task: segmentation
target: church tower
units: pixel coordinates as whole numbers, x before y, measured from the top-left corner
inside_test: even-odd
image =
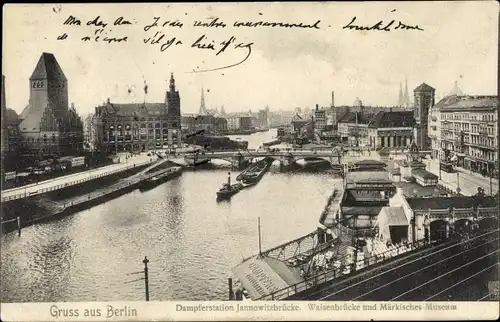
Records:
[[[168,124],[168,144],[171,145],[176,141],[180,146],[182,136],[181,131],[181,120],[180,101],[180,97],[179,93],[176,89],[175,85],[175,81],[173,73],[171,74],[169,85],[169,89],[166,94],[166,101]]]
[[[50,53],[42,53],[42,54],[29,80],[30,92],[30,97],[28,106],[23,112],[23,119],[19,127],[20,134],[24,137],[25,147],[32,155],[40,156],[45,154],[54,155],[70,155],[82,148],[83,137],[83,126],[79,117],[74,110],[68,108],[68,81],[54,55]]]

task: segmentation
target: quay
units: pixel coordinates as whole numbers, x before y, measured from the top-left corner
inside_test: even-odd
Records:
[[[85,171],[40,182],[23,186],[13,188],[1,191],[1,201],[2,203],[14,200],[27,198],[53,191],[62,189],[98,179],[139,167],[151,164],[154,162],[155,157],[149,157],[145,155],[140,155],[130,159],[125,162],[115,164],[95,169]]]
[[[48,212],[43,214],[35,214],[32,216],[18,216],[18,222],[13,219],[7,219],[1,222],[2,228],[4,232],[9,232],[16,229],[20,229],[20,226],[24,227],[49,220],[56,219],[94,206],[101,203],[132,191],[139,187],[141,183],[157,175],[158,171],[151,171],[165,164],[173,163],[167,159],[161,159],[148,166],[137,173],[128,177],[119,180],[111,185],[99,188],[94,191],[80,195],[57,201],[51,201],[45,200],[45,205],[48,209]]]

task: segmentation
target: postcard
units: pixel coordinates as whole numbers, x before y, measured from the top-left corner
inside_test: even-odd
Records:
[[[3,321],[70,321],[395,320],[488,320],[499,318],[499,226],[498,117],[499,7],[497,1],[310,2],[6,4],[3,9],[1,173],[0,313]]]

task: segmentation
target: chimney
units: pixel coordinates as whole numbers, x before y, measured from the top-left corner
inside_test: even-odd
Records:
[[[331,94],[331,107],[335,107],[334,96],[334,91],[332,91]]]
[[[319,109],[319,107],[317,103],[316,105],[316,111],[320,110]]]
[[[108,96],[107,100],[107,103],[110,104],[110,98]]]

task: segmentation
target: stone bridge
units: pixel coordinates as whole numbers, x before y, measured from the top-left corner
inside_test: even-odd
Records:
[[[293,150],[287,151],[281,150],[277,151],[261,150],[242,150],[240,151],[207,151],[198,153],[198,158],[205,158],[211,160],[216,159],[228,161],[239,168],[241,168],[245,166],[254,159],[267,157],[279,161],[281,165],[287,167],[300,160],[323,160],[333,164],[338,164],[359,161],[360,157],[367,159],[380,160],[380,156],[374,152],[362,151],[358,153],[351,153],[351,155],[343,154],[336,150],[325,151],[311,150]]]

